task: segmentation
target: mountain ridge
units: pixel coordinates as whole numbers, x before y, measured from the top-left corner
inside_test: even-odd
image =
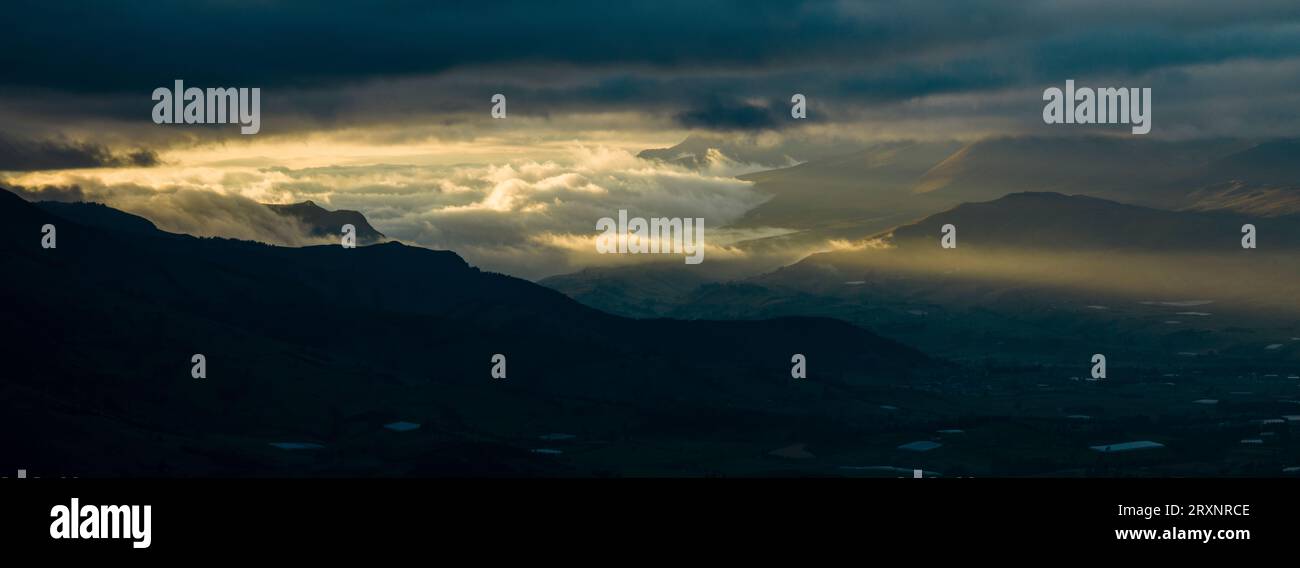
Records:
[[[825,416],[825,405],[870,407],[872,389],[893,388],[938,364],[914,349],[835,319],[798,317],[753,321],[634,320],[603,313],[529,281],[478,270],[454,253],[390,243],[346,249],[340,246],[279,247],[255,242],[162,233],[149,236],[78,224],[0,190],[0,261],[10,276],[0,283],[0,302],[12,323],[0,350],[8,370],[0,384],[0,399],[10,400],[0,431],[39,427],[77,434],[12,442],[10,450],[46,467],[86,475],[258,475],[493,475],[590,473],[604,461],[559,461],[532,453],[538,431],[576,431],[617,443],[619,467],[670,468],[638,449],[681,430],[764,446],[809,424],[836,420]],[[790,352],[806,353],[819,381],[798,383],[790,378]],[[412,418],[423,425],[414,437],[394,438],[384,421]],[[269,443],[304,439],[324,449],[307,453],[284,452]],[[508,378],[495,380],[488,374],[498,353],[508,356]],[[207,378],[190,377],[191,355],[206,356]],[[57,248],[40,247],[42,225],[56,225]],[[761,425],[738,433],[723,416]],[[824,431],[850,431],[861,426],[839,425]]]
[[[343,225],[350,224],[356,228],[357,245],[378,243],[386,239],[385,235],[374,228],[361,212],[353,210],[328,210],[311,200],[306,200],[301,202],[289,204],[263,204],[268,208],[281,216],[294,219],[301,223],[308,232],[309,236],[318,238],[335,237],[341,234]]]

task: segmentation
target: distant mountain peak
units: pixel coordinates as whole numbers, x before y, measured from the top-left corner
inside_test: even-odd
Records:
[[[343,225],[350,224],[356,228],[358,244],[364,245],[383,242],[387,237],[373,227],[362,213],[354,210],[327,210],[310,199],[298,203],[288,204],[265,204],[270,209],[281,216],[292,218],[303,224],[311,236],[316,237],[338,236]]]

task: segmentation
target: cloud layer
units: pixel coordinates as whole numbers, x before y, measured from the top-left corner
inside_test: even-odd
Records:
[[[577,146],[565,159],[541,161],[522,159],[494,165],[434,166],[400,165],[335,166],[294,169],[282,167],[258,168],[226,173],[215,180],[196,175],[171,179],[154,186],[133,182],[122,183],[85,173],[69,176],[58,185],[17,185],[27,199],[101,202],[146,217],[165,230],[205,236],[227,236],[288,245],[314,244],[321,241],[259,204],[253,197],[265,197],[269,186],[280,200],[294,201],[310,199],[329,208],[362,210],[377,229],[396,239],[428,247],[454,250],[483,268],[534,278],[571,271],[587,265],[664,260],[596,254],[596,221],[603,217],[617,217],[621,208],[634,217],[704,218],[708,259],[717,260],[743,254],[726,246],[739,238],[757,236],[720,230],[766,199],[733,175],[757,169],[717,155],[699,170],[638,158],[625,150]]]
[[[103,203],[150,220],[161,230],[198,236],[234,238],[291,246],[302,246],[335,241],[310,236],[312,232],[292,218],[279,215],[258,202],[236,194],[219,193],[202,189],[177,186],[153,188],[130,184],[105,185],[91,178],[83,178],[73,185],[29,187],[7,184],[5,189],[12,189],[25,198],[34,201],[89,202]]]
[[[158,154],[149,150],[138,150],[125,153],[115,153],[103,145],[92,143],[55,140],[13,139],[0,132],[0,171],[27,171],[84,168],[115,167],[150,167],[158,164]]]

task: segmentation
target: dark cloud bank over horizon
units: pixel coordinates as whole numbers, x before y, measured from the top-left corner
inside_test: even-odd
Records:
[[[1291,1],[1201,2],[1032,2],[986,0],[937,4],[902,2],[664,2],[646,5],[581,2],[557,6],[518,2],[426,5],[412,2],[134,3],[125,4],[17,2],[8,10],[14,25],[0,39],[0,101],[39,101],[50,93],[104,102],[79,110],[117,120],[136,115],[129,96],[182,79],[193,86],[256,86],[266,90],[268,114],[302,114],[319,121],[364,122],[407,113],[478,112],[491,92],[509,92],[518,112],[538,116],[566,112],[634,111],[654,114],[683,128],[724,131],[779,129],[787,125],[789,96],[798,91],[810,97],[809,121],[887,120],[872,112],[962,118],[987,116],[1028,120],[1035,117],[1035,92],[1073,77],[1081,82],[1116,81],[1158,87],[1160,112],[1164,117],[1232,108],[1237,115],[1222,119],[1205,118],[1181,131],[1182,136],[1254,127],[1295,128],[1294,119],[1277,122],[1284,109],[1294,108],[1300,45],[1300,4]],[[987,98],[946,108],[907,106],[925,98],[974,95]],[[998,102],[999,92],[1029,91],[1012,103]],[[381,96],[360,87],[378,82],[391,86]]]
[[[566,3],[566,9],[526,2],[427,4],[412,2],[309,2],[176,4],[151,0],[126,4],[18,2],[11,6],[14,25],[0,41],[7,73],[0,84],[105,92],[131,90],[184,75],[196,81],[241,82],[270,86],[435,73],[458,67],[520,62],[597,67],[609,65],[671,68],[801,68],[928,56],[935,62],[963,60],[959,53],[973,49],[1024,53],[1041,70],[1079,73],[1107,69],[1145,70],[1174,64],[1207,63],[1243,56],[1272,57],[1296,55],[1298,4],[1284,1],[1251,1],[1228,3],[1027,2],[1000,0],[923,5],[907,2],[804,2],[754,0],[741,2],[660,2],[650,6],[590,2]]]
[[[0,132],[0,171],[11,171],[15,172],[62,169],[112,167],[150,167],[160,164],[156,152],[143,149],[133,151],[119,152],[95,143],[58,140],[23,139],[9,137]]]

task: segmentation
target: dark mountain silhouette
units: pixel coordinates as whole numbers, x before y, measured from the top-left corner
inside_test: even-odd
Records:
[[[321,207],[312,201],[308,201],[284,205],[270,204],[266,206],[278,214],[295,219],[301,223],[313,237],[335,237],[341,234],[342,226],[351,223],[356,229],[357,245],[375,244],[386,239],[385,235],[373,228],[361,212],[350,210],[339,210],[331,211]]]
[[[864,427],[835,419],[852,407],[875,408],[870,392],[906,386],[910,378],[934,366],[923,354],[859,328],[831,319],[795,318],[736,322],[626,319],[601,313],[535,283],[471,268],[457,254],[389,243],[352,249],[332,246],[297,248],[143,231],[140,224],[96,207],[38,207],[0,190],[0,264],[6,268],[0,294],[8,325],[0,357],[6,368],[0,384],[0,425],[7,454],[68,475],[445,475],[590,474],[602,468],[647,472],[702,473],[720,465],[668,466],[676,457],[644,449],[671,440],[717,440],[713,460],[724,460],[740,444],[760,456],[791,434],[848,436]],[[531,452],[546,432],[577,432],[602,452],[588,458],[568,460]],[[806,354],[814,381],[790,379],[792,353]],[[409,436],[384,429],[382,425],[399,419],[423,424]],[[41,227],[48,223],[57,227],[57,249],[40,248]],[[491,379],[492,355],[506,354],[508,379]],[[193,354],[206,356],[207,379],[190,378]],[[322,447],[294,452],[269,445],[274,442],[306,442]]]
[[[34,204],[40,209],[81,225],[119,232],[153,236],[158,236],[163,233],[150,220],[98,203],[76,202],[41,201]]]

